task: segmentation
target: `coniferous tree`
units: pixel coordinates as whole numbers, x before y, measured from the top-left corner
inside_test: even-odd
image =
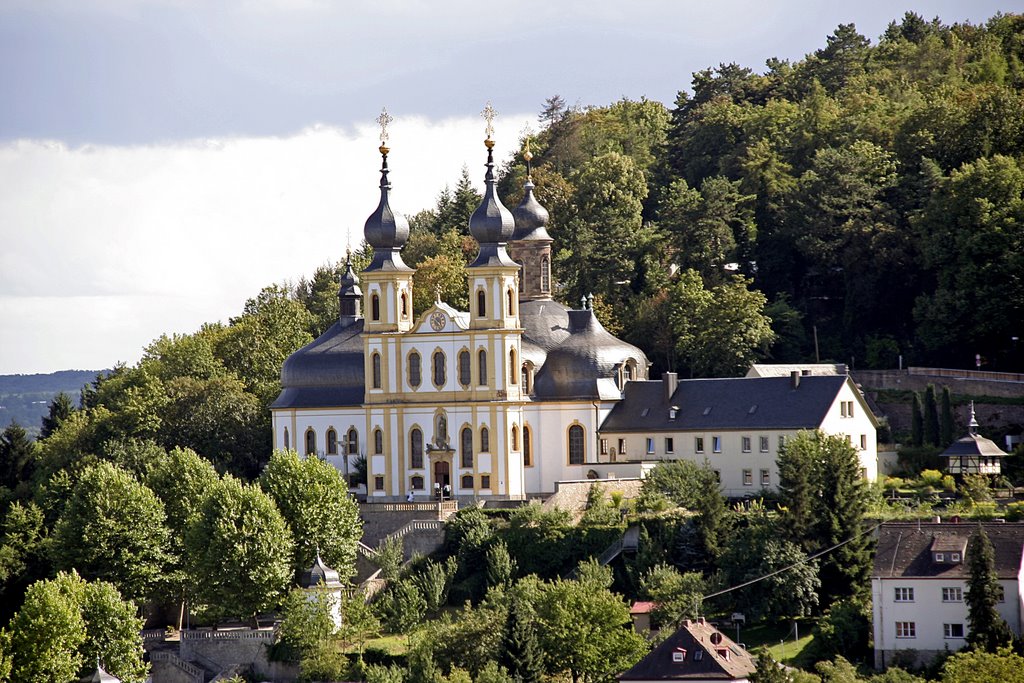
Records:
[[[939,425],[937,405],[934,385],[930,384],[926,387],[924,398],[924,421],[923,440],[924,444],[932,446],[939,446]]]
[[[515,683],[539,683],[544,674],[543,657],[534,624],[522,599],[514,599],[510,607],[507,619],[504,645],[499,663],[508,669],[510,675]]]
[[[948,386],[944,386],[942,391],[941,400],[940,427],[940,442],[938,445],[943,448],[947,447],[954,441],[953,430],[953,420],[950,390]]]
[[[784,522],[781,526],[790,540],[801,545],[805,550],[809,550],[810,526],[812,518],[813,496],[812,484],[810,479],[812,464],[807,449],[800,447],[801,442],[790,440],[781,445],[777,462],[779,474],[779,494],[783,501],[782,517]]]
[[[51,435],[75,409],[75,407],[70,396],[64,392],[59,392],[48,405],[48,414],[42,417],[42,424],[39,438],[44,439]]]
[[[766,647],[757,657],[756,668],[749,678],[750,683],[787,683],[790,679],[786,671],[776,661]]]
[[[1002,588],[999,583],[995,567],[994,552],[990,539],[980,524],[977,531],[972,535],[967,552],[970,573],[967,584],[968,625],[969,625],[968,643],[976,648],[990,652],[994,652],[1012,642],[1013,635],[1009,627],[996,608]]]
[[[911,435],[911,439],[913,447],[918,447],[922,446],[924,442],[923,427],[923,418],[920,398],[916,391],[913,395]]]
[[[16,422],[12,422],[0,434],[0,499],[8,496],[21,499],[29,496],[29,480],[35,470],[37,461],[35,445],[29,437],[25,429]]]

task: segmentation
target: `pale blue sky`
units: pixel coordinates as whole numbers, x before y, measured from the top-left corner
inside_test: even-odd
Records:
[[[163,332],[193,332],[203,321],[226,320],[266,284],[310,274],[317,265],[342,258],[349,235],[359,240],[363,221],[375,206],[378,160],[372,122],[384,104],[396,118],[391,138],[395,206],[409,214],[430,205],[443,184],[454,182],[465,163],[475,179],[482,175],[482,123],[477,114],[488,99],[498,110],[498,150],[505,154],[548,96],[558,93],[570,103],[602,105],[624,96],[671,102],[696,70],[729,61],[760,70],[768,57],[797,59],[821,46],[838,24],[852,22],[872,40],[908,9],[947,22],[981,22],[998,12],[1024,10],[1020,2],[916,0],[898,4],[876,0],[858,2],[710,0],[526,0],[516,3],[428,0],[329,2],[325,0],[0,0],[0,307],[0,373],[45,372],[69,368],[95,369],[137,360],[144,345]]]

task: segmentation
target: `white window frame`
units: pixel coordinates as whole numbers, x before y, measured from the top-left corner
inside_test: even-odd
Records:
[[[944,639],[964,639],[966,636],[966,631],[964,623],[943,623],[943,629]],[[959,635],[954,634],[954,627],[959,627]]]
[[[896,621],[895,626],[896,638],[901,639],[912,639],[916,638],[916,622],[904,621]]]
[[[947,603],[959,603],[963,602],[963,589],[960,587],[942,587],[942,602]]]
[[[759,436],[759,451],[762,453],[769,453],[769,436]]]
[[[712,436],[712,453],[722,453],[722,436]]]
[[[694,444],[694,449],[695,453],[699,454],[703,454],[705,452],[704,447],[704,437],[695,437]]]
[[[904,603],[913,602],[915,601],[915,592],[913,587],[894,587],[894,602]]]
[[[752,473],[752,469],[742,469],[743,486],[752,486],[753,484]]]
[[[760,481],[762,487],[767,487],[771,486],[770,471],[769,469],[760,469]]]
[[[746,453],[750,453],[752,444],[751,437],[747,436],[743,436],[741,439],[741,448],[742,452]]]
[[[665,437],[664,440],[665,449],[665,453],[668,454],[674,453],[674,437]]]
[[[655,441],[653,437],[646,437],[646,454],[655,454]]]

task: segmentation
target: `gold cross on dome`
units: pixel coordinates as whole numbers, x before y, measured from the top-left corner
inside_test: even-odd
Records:
[[[485,130],[488,141],[493,135],[494,131],[493,122],[498,113],[493,107],[490,101],[487,101],[486,105],[480,115],[486,120],[487,124]]]
[[[381,130],[380,135],[380,139],[383,146],[388,140],[389,135],[388,132],[388,127],[393,121],[393,117],[388,114],[386,108],[382,108],[381,114],[374,120],[379,124]]]

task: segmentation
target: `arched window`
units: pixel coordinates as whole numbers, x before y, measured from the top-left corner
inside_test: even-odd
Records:
[[[435,440],[440,443],[447,443],[448,439],[447,422],[446,416],[443,414],[438,415],[435,430]]]
[[[533,464],[531,429],[527,426],[524,425],[523,432],[523,452],[524,466],[532,466]]]
[[[511,440],[512,450],[515,451],[519,449],[519,430],[517,425],[513,425],[511,433]]]
[[[459,383],[465,387],[468,387],[471,382],[471,361],[469,352],[466,350],[461,350],[458,355],[458,375]]]
[[[327,431],[326,437],[327,443],[327,453],[331,455],[336,455],[338,452],[338,448],[337,433],[335,429],[331,428]]]
[[[409,314],[408,311],[408,298],[407,294],[403,291],[400,298],[401,317],[404,319],[407,319]]]
[[[283,433],[284,449],[287,450],[290,448],[289,430],[285,428]]]
[[[477,290],[477,313],[478,317],[486,317],[486,294],[484,290]]]
[[[418,428],[414,428],[410,434],[410,469],[419,469],[423,467],[423,440],[422,431]]]
[[[444,353],[441,351],[436,351],[433,355],[433,383],[439,388],[443,387],[446,382],[446,361]]]
[[[571,425],[568,431],[569,461],[569,465],[579,465],[584,463],[584,431],[582,426],[578,425]]]
[[[421,383],[421,357],[419,353],[414,351],[408,356],[408,380],[411,387],[419,387]]]
[[[371,359],[372,363],[372,387],[376,389],[381,389],[381,361],[380,354],[374,352]]]
[[[474,488],[473,476],[468,474],[461,477],[461,488],[464,489],[470,490]]]
[[[635,378],[636,365],[632,358],[626,361],[624,372],[624,377],[626,381],[633,381]]]
[[[316,433],[311,427],[305,431],[305,455],[316,454]]]
[[[541,291],[545,293],[549,293],[551,288],[550,283],[550,277],[551,273],[550,268],[550,261],[548,256],[543,256],[541,262]]]
[[[515,300],[514,292],[513,288],[509,288],[506,294],[507,312],[507,316],[512,316],[515,314],[515,310],[514,306]]]
[[[489,443],[489,431],[487,427],[482,427],[480,432],[481,452],[490,452]]]
[[[461,434],[461,466],[465,468],[473,468],[473,434],[471,428],[467,427],[462,429]]]
[[[478,353],[478,384],[481,386],[486,386],[488,381],[487,362],[487,354],[485,350],[481,349]]]
[[[378,455],[383,454],[383,432],[379,429],[374,430],[374,454]]]
[[[348,430],[347,435],[347,455],[357,455],[359,452],[359,439],[357,430],[353,427]]]
[[[380,302],[379,297],[375,292],[371,297],[371,312],[372,320],[376,321],[380,321]]]
[[[521,369],[521,390],[523,394],[530,394],[530,377],[531,373],[528,365],[524,364]]]
[[[510,349],[509,356],[509,369],[508,380],[510,385],[514,386],[514,380],[517,374],[518,369],[518,365],[516,361],[516,353],[515,349]]]

